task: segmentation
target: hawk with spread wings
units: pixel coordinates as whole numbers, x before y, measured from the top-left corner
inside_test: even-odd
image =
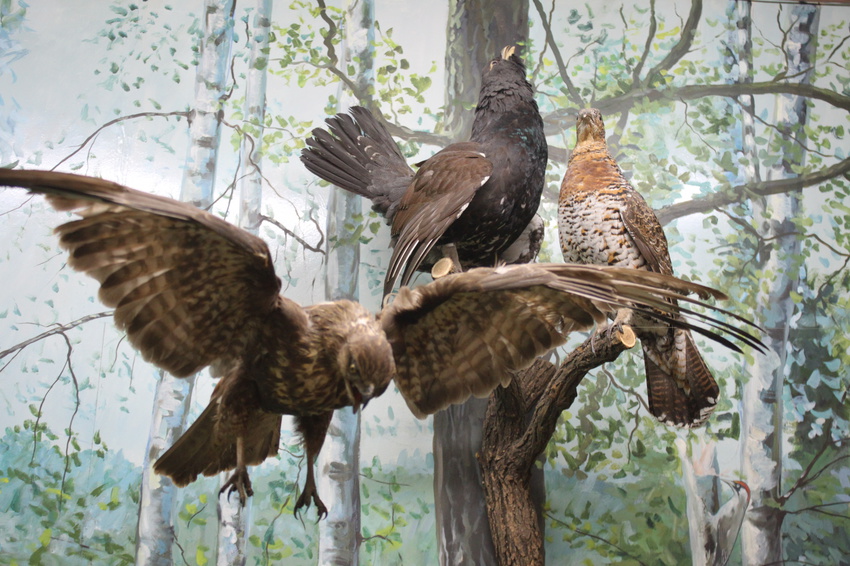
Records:
[[[333,410],[350,405],[355,411],[395,382],[410,408],[419,418],[474,395],[484,396],[542,354],[563,343],[568,332],[588,329],[605,319],[607,311],[626,305],[687,328],[686,309],[672,305],[668,298],[691,292],[721,298],[721,292],[659,274],[626,269],[560,264],[481,268],[450,276],[416,289],[403,288],[377,318],[358,303],[342,300],[303,307],[283,296],[268,247],[262,240],[192,205],[130,189],[107,181],[71,174],[0,169],[0,185],[20,186],[45,195],[55,209],[73,211],[81,217],[56,228],[61,244],[70,253],[69,265],[100,281],[99,300],[114,309],[115,323],[148,361],[179,377],[189,376],[208,366],[221,377],[204,412],[156,463],[154,469],[182,487],[200,476],[235,469],[221,491],[238,491],[243,502],[253,493],[247,468],[277,454],[282,414],[293,415],[307,452],[307,479],[295,510],[315,502],[321,516],[326,510],[316,492],[312,464],[322,446]],[[755,339],[729,325],[715,320],[725,332],[750,344]],[[722,336],[700,327],[700,331],[733,348],[738,348]]]

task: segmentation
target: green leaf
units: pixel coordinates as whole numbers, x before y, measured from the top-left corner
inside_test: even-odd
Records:
[[[51,541],[52,533],[52,529],[48,528],[41,533],[38,539],[42,546],[43,547],[47,547]]]

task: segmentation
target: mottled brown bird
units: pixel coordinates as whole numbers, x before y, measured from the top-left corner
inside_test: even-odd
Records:
[[[363,108],[350,108],[351,115],[341,114],[328,119],[329,131],[314,129],[301,158],[308,170],[341,188],[369,198],[374,208],[386,216],[391,225],[393,251],[385,279],[384,294],[391,292],[397,279],[405,286],[418,268],[428,268],[441,257],[452,257],[457,267],[492,266],[529,225],[538,208],[543,187],[548,151],[542,121],[524,65],[513,46],[508,46],[484,70],[470,141],[451,144],[421,164],[415,173],[406,163],[397,146],[380,121]]]
[[[565,262],[627,267],[673,276],[673,269],[664,232],[655,214],[640,194],[632,187],[607,149],[602,114],[596,109],[582,109],[577,116],[577,140],[561,185],[559,200],[559,236]],[[630,322],[638,333],[643,348],[650,412],[662,422],[679,426],[699,426],[709,417],[717,403],[719,388],[697,349],[690,331],[638,317]],[[629,315],[628,310],[618,314],[618,321]]]
[[[358,408],[384,391],[393,378],[411,410],[420,417],[475,396],[484,396],[543,353],[563,343],[568,332],[587,329],[604,320],[607,311],[628,304],[645,313],[676,318],[676,324],[693,327],[668,299],[681,293],[693,292],[721,298],[723,293],[673,278],[635,270],[558,264],[481,268],[447,277],[413,290],[404,287],[377,319],[359,304],[344,300],[303,307],[280,295],[281,282],[275,275],[269,250],[262,240],[206,212],[185,203],[136,191],[111,182],[70,174],[0,169],[0,185],[22,186],[45,195],[56,209],[74,211],[83,218],[57,227],[61,245],[70,252],[69,264],[100,281],[99,299],[114,309],[115,322],[145,359],[178,377],[190,376],[208,365],[220,379],[204,412],[155,464],[155,469],[182,487],[198,477],[236,468],[221,490],[238,491],[243,502],[253,493],[247,468],[277,453],[282,414],[294,415],[307,455],[307,479],[295,510],[314,502],[321,516],[326,510],[314,488],[313,463],[323,443],[333,409],[348,406]],[[749,343],[752,338],[727,324],[723,329]],[[738,349],[722,336],[700,328],[715,340]]]

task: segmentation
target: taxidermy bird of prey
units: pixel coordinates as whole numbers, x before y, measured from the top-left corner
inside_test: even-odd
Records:
[[[607,149],[602,115],[597,109],[582,109],[577,116],[577,138],[560,191],[559,202],[559,237],[564,258],[566,262],[627,267],[673,276],[673,269],[664,232],[652,209],[626,179]],[[720,390],[696,347],[691,332],[641,319],[631,323],[641,340],[644,357],[650,412],[666,424],[689,427],[700,426],[714,410]],[[625,310],[618,318],[629,316]]]
[[[548,151],[543,125],[523,63],[510,45],[485,68],[470,141],[452,144],[420,164],[415,174],[382,124],[365,109],[356,106],[350,109],[351,115],[340,114],[327,120],[330,131],[315,129],[300,157],[308,170],[339,187],[371,199],[374,209],[385,215],[391,226],[393,251],[385,278],[384,295],[390,294],[397,279],[406,286],[416,269],[428,268],[441,257],[452,257],[456,269],[478,266],[492,266],[530,223],[538,208],[543,187]],[[429,254],[436,245],[443,255]]]
[[[444,278],[414,290],[402,288],[394,301],[377,318],[356,302],[342,300],[303,307],[280,295],[281,281],[276,277],[269,250],[262,240],[192,205],[137,191],[110,182],[71,174],[0,169],[0,185],[20,186],[45,195],[55,209],[73,211],[82,218],[57,227],[61,245],[70,252],[69,265],[100,281],[99,300],[114,309],[115,322],[146,360],[179,377],[189,376],[208,366],[221,377],[204,412],[153,467],[182,487],[203,475],[236,469],[221,490],[238,491],[243,502],[252,492],[247,468],[277,453],[282,414],[293,415],[307,454],[307,479],[295,511],[314,501],[321,515],[326,511],[316,492],[312,464],[320,450],[334,409],[352,405],[354,411],[382,393],[393,378],[411,410],[420,418],[473,395],[484,396],[542,354],[564,342],[567,332],[586,329],[605,319],[605,310],[628,304],[641,311],[676,318],[675,324],[694,328],[668,298],[684,293],[723,297],[720,292],[669,277],[632,270],[558,264],[482,268]],[[725,323],[718,323],[730,334],[749,343],[753,338]],[[720,342],[738,349],[721,335],[699,328]]]

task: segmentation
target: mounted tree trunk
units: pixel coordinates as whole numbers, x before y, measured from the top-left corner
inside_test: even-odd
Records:
[[[797,286],[801,261],[795,222],[801,215],[800,191],[792,191],[755,201],[753,206],[754,224],[761,235],[769,244],[760,258],[759,270],[763,280],[757,300],[756,312],[762,316],[758,321],[766,330],[766,342],[773,352],[768,356],[756,356],[752,367],[746,370],[751,376],[743,391],[742,424],[742,468],[745,479],[751,486],[753,501],[742,530],[743,564],[782,563],[783,557],[781,533],[784,511],[776,504],[781,493],[783,426],[783,398],[789,330],[795,307],[790,295]],[[775,141],[773,146],[784,158],[767,170],[767,181],[795,177],[794,168],[804,164],[805,127],[807,119],[807,106],[804,98],[786,95],[777,99],[774,121],[784,139]],[[791,18],[786,20],[789,33],[783,47],[788,63],[787,75],[803,83],[810,81],[815,56],[819,9],[811,5],[799,5],[783,12]]]
[[[261,219],[262,190],[261,151],[264,127],[266,88],[271,9],[272,0],[255,0],[251,16],[250,55],[246,82],[244,115],[246,124],[243,128],[247,134],[243,136],[240,149],[241,160],[240,167],[241,176],[234,199],[238,212],[237,222],[240,227],[257,236]],[[244,566],[247,560],[246,547],[252,506],[242,507],[239,498],[220,493],[218,503],[219,523],[217,565],[222,566]],[[220,481],[226,483],[232,472],[228,471],[221,474]]]
[[[205,17],[200,59],[197,67],[193,118],[190,124],[190,146],[179,198],[202,208],[211,205],[220,127],[219,109],[224,92],[230,55],[234,0],[206,0],[204,8]],[[176,493],[176,489],[169,478],[153,474],[153,463],[184,431],[194,383],[194,377],[179,379],[160,371],[156,391],[150,435],[143,470],[136,548],[136,565],[171,565],[174,534],[172,516]]]
[[[318,476],[317,488],[328,509],[328,516],[319,523],[319,565],[358,565],[359,559],[361,514],[359,472],[360,446],[360,413],[353,414],[350,407],[335,411],[322,450],[317,460]],[[354,218],[362,215],[361,197],[333,187],[328,206],[327,231],[329,246],[327,261],[326,296],[330,300],[348,299],[357,301],[360,257],[359,244],[353,228],[361,223]],[[345,12],[345,34],[341,47],[341,60],[337,65],[344,69],[351,65],[358,69],[358,75],[352,78],[359,92],[367,92],[373,80],[374,4],[372,0],[349,0]],[[351,106],[368,102],[356,100],[348,90],[341,86],[338,96],[339,104],[337,111],[344,112]]]
[[[483,421],[487,406],[487,399],[472,399],[465,404],[452,406],[434,415],[434,475],[435,509],[440,564],[454,566],[462,565],[495,564],[495,557],[476,454],[481,444]],[[443,127],[453,140],[466,140],[470,137],[474,106],[478,99],[482,71],[487,64],[503,47],[525,41],[528,35],[528,1],[504,2],[493,0],[451,0],[449,7],[446,60],[446,117]]]

